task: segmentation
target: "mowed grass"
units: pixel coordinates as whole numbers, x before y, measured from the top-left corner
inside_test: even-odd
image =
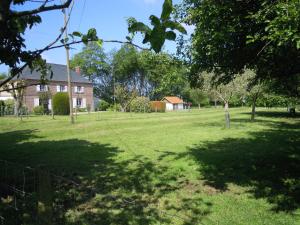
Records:
[[[1,159],[35,167],[42,165],[55,173],[78,177],[81,183],[95,191],[93,195],[69,209],[66,216],[69,224],[234,224],[264,225],[289,224],[300,224],[300,117],[290,118],[283,109],[258,109],[258,115],[255,122],[250,122],[250,109],[246,108],[231,109],[231,129],[224,129],[224,113],[222,109],[205,109],[181,112],[140,114],[104,112],[78,116],[74,125],[69,124],[68,117],[57,117],[53,120],[47,116],[25,118],[21,121],[15,118],[0,118],[0,127]]]

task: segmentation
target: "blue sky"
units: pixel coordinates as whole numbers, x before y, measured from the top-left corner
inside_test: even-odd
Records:
[[[75,2],[69,26],[69,32],[76,31],[86,32],[90,28],[96,28],[99,37],[105,40],[125,40],[127,33],[127,27],[126,18],[133,16],[138,20],[144,22],[149,22],[148,18],[152,14],[160,16],[163,0],[75,0]],[[63,15],[60,11],[52,12],[41,13],[43,21],[41,24],[26,32],[25,36],[27,48],[32,50],[40,48],[46,45],[54,39],[58,34],[60,29],[63,25]],[[64,49],[52,50],[44,53],[43,56],[48,62],[63,64],[66,62],[65,53]],[[175,42],[166,41],[165,50],[171,53],[175,52],[176,48]],[[119,48],[120,44],[104,44],[104,48],[107,52],[113,49]],[[70,51],[72,56],[81,49],[83,45],[78,45]],[[26,7],[33,8],[39,6],[39,3],[28,3]],[[7,72],[7,67],[0,65],[0,72]],[[173,0],[173,4],[181,3],[181,0]],[[139,45],[140,38],[138,36],[136,41]]]

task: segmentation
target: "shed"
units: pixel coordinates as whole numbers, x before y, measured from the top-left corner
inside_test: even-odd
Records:
[[[165,97],[161,100],[166,103],[166,109],[167,111],[182,110],[184,109],[184,101],[180,98],[176,96],[167,96],[169,97]]]

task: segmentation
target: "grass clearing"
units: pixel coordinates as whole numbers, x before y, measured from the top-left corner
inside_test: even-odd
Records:
[[[248,107],[231,109],[231,129],[224,129],[224,113],[222,109],[206,109],[183,112],[140,114],[105,112],[86,115],[79,115],[75,125],[69,124],[68,117],[57,117],[53,120],[46,116],[24,118],[22,122],[15,118],[0,118],[0,127],[1,159],[35,167],[44,165],[56,174],[66,174],[71,177],[77,176],[81,183],[96,190],[94,195],[83,199],[71,207],[66,214],[68,224],[229,224],[275,224],[300,224],[300,118],[288,118],[282,109],[268,111],[264,109],[259,109],[257,120],[251,124]],[[124,199],[133,203],[124,206]]]

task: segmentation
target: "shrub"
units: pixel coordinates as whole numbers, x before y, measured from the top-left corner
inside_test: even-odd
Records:
[[[115,111],[115,110],[119,112],[121,111],[121,105],[120,104],[116,104],[114,105],[113,103],[112,106],[111,104],[107,110],[108,111]]]
[[[42,106],[37,106],[33,108],[33,113],[36,115],[43,115],[44,113],[44,107]]]
[[[154,112],[165,112],[166,110],[166,103],[161,101],[151,101],[150,103],[151,111]]]
[[[151,112],[150,99],[147,97],[137,97],[133,99],[130,104],[130,111],[133,112]]]
[[[15,103],[13,99],[9,99],[4,101],[5,107],[5,114],[8,115],[13,115],[14,113],[14,107]]]
[[[53,113],[57,115],[68,115],[70,113],[69,104],[69,98],[67,93],[58,93],[54,95],[52,100],[53,104]]]
[[[98,107],[97,107],[99,111],[105,111],[110,107],[109,103],[104,100],[102,100],[98,103]]]
[[[87,108],[77,108],[77,110],[76,108],[77,112],[87,112]]]

